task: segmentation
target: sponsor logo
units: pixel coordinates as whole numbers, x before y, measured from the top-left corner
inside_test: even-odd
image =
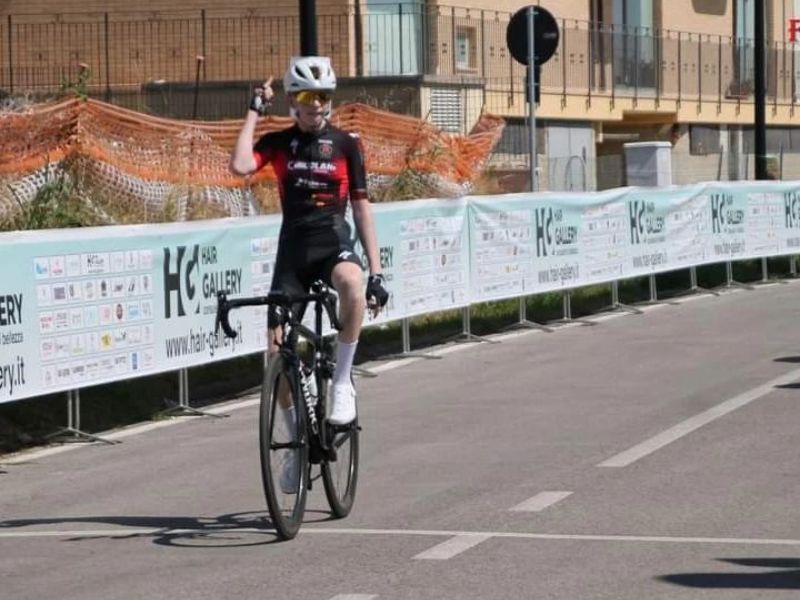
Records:
[[[800,193],[794,192],[789,192],[784,194],[785,220],[785,227],[788,229],[795,229],[800,228]]]
[[[711,196],[712,220],[712,229],[713,233],[722,233],[724,228],[731,226],[741,226],[744,222],[744,211],[741,209],[733,208],[734,202],[733,196],[728,194],[715,194]]]
[[[242,269],[215,269],[218,259],[216,246],[202,247],[195,245],[190,247],[180,246],[173,248],[165,247],[163,268],[165,317],[168,319],[176,317],[183,317],[189,314],[201,314],[201,300],[214,300],[218,291],[224,291],[229,294],[241,293]],[[212,312],[216,308],[209,305],[208,309]]]
[[[537,256],[544,257],[556,254],[568,254],[560,250],[576,244],[578,240],[578,227],[565,223],[565,216],[562,210],[549,207],[535,209],[535,223]]]
[[[18,325],[22,325],[23,294],[12,294],[0,295],[0,327]]]
[[[335,164],[329,162],[315,161],[307,161],[296,160],[288,162],[288,171],[306,171],[330,173],[335,172],[337,168]]]
[[[635,200],[628,203],[629,209],[631,236],[631,244],[640,244],[652,236],[661,235],[665,233],[665,219],[663,215],[656,215],[655,203],[639,200]]]
[[[330,159],[333,154],[333,146],[331,140],[319,140],[319,152],[320,156],[324,159]]]

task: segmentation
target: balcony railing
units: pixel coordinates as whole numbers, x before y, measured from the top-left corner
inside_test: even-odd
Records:
[[[131,88],[154,82],[191,82],[195,80],[198,55],[203,57],[199,79],[204,82],[257,81],[270,74],[282,74],[289,57],[299,52],[299,24],[296,16],[281,16],[268,9],[255,9],[234,14],[215,10],[108,14],[103,13],[39,16],[11,15],[0,21],[0,92],[11,93],[53,91],[65,81],[75,79],[82,62],[91,70],[89,90],[93,93]],[[735,102],[752,100],[752,42],[731,37],[604,25],[574,20],[561,20],[561,45],[542,71],[542,92],[552,94],[587,96],[651,97],[661,100]],[[432,12],[416,2],[360,8],[350,7],[338,14],[318,15],[319,52],[331,56],[340,76],[424,75],[445,80],[465,80],[513,95],[520,92],[525,70],[511,58],[504,42],[509,13],[441,7]],[[793,44],[774,42],[767,49],[768,100],[775,104],[795,104],[800,57]]]

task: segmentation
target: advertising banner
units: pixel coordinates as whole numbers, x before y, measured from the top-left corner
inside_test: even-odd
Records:
[[[213,330],[218,290],[235,297],[266,294],[271,287],[281,216],[274,216],[166,224],[2,233],[0,246],[0,402],[164,372],[261,351],[266,347],[266,307],[248,307],[231,312],[231,323],[240,335],[232,341]],[[753,182],[703,184],[664,188],[628,188],[588,194],[556,193],[474,197],[454,200],[424,200],[374,205],[380,261],[391,295],[387,306],[377,319],[365,317],[365,326],[483,302],[572,288],[716,262],[799,253],[800,245],[800,183]],[[368,263],[360,245],[355,245],[365,267]]]
[[[387,306],[375,322],[381,322],[463,306],[469,304],[469,235],[467,227],[467,202],[463,199],[449,200],[421,200],[378,205],[374,209],[381,263],[391,295]],[[366,257],[362,257],[362,263],[367,266]]]
[[[254,220],[231,220],[186,224],[95,228],[16,233],[0,235],[0,248],[6,258],[0,268],[5,289],[0,294],[0,402],[181,368],[258,351],[264,345],[263,326],[255,326],[259,316],[255,309],[244,309],[231,316],[233,325],[241,335],[233,341],[217,335],[213,328],[218,289],[237,296],[260,288],[261,246],[250,241],[264,239],[271,229],[277,232],[277,218]],[[265,275],[271,278],[271,259]]]

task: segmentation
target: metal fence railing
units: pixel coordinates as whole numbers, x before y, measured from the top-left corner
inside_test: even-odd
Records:
[[[299,23],[297,15],[278,15],[270,8],[235,12],[216,10],[47,15],[10,15],[0,19],[0,89],[12,93],[53,90],[66,79],[74,79],[82,62],[93,72],[89,87],[95,92],[137,86],[150,82],[187,82],[196,79],[196,56],[204,57],[200,74],[202,82],[253,81],[284,70],[288,57],[299,52]],[[543,69],[542,91],[553,94],[650,97],[691,101],[742,102],[752,98],[753,41],[734,37],[660,30],[562,19],[560,47]],[[510,14],[494,11],[427,6],[413,2],[347,7],[338,13],[318,15],[319,53],[331,55],[340,75],[356,77],[418,75],[479,80],[506,80],[508,88],[521,90],[525,70],[512,59],[505,44],[505,33]],[[767,52],[768,95],[774,104],[795,104],[797,95],[798,51],[792,43],[770,42]]]

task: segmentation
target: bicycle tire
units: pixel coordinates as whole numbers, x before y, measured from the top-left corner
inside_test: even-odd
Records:
[[[272,524],[280,538],[286,540],[294,538],[300,529],[305,509],[309,477],[309,444],[306,426],[306,414],[295,372],[281,355],[271,356],[263,380],[259,424],[259,439],[261,462],[262,483]],[[279,401],[281,397],[289,399],[295,414],[294,425],[290,425],[290,420],[279,413],[282,409]],[[287,467],[293,474],[288,482],[284,481],[284,464],[294,459],[294,467]]]
[[[344,518],[350,513],[354,503],[358,479],[359,449],[359,428],[357,419],[348,426],[335,426],[325,421],[327,429],[328,442],[336,451],[337,457],[336,461],[331,461],[324,457],[321,464],[321,469],[325,493],[333,515],[337,518]],[[329,380],[322,380],[318,386],[324,408],[329,388]]]

